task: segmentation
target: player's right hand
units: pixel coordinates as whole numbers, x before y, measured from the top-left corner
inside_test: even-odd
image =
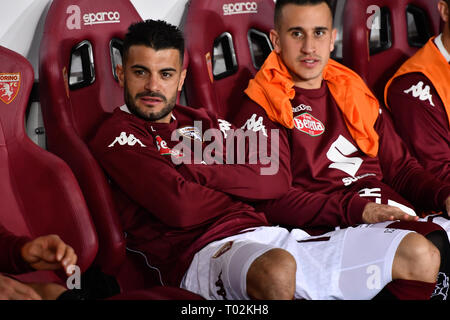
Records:
[[[382,222],[387,221],[393,221],[397,220],[404,221],[417,221],[420,217],[408,214],[399,208],[393,206],[369,202],[365,207],[363,212],[362,217],[364,223],[369,223],[369,224]]]
[[[0,300],[42,300],[40,296],[35,292],[35,290],[25,284],[11,278],[1,275],[0,276]]]

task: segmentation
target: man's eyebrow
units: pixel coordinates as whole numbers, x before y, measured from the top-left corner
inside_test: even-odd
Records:
[[[148,71],[150,70],[146,67],[142,65],[136,64],[137,65],[133,65],[129,68],[136,69],[143,69],[147,71]]]
[[[297,31],[303,32],[306,30],[302,27],[300,26],[296,26],[288,29],[288,32]],[[314,27],[314,31],[328,31],[329,29],[328,27],[324,26],[316,26],[318,27]]]
[[[150,71],[147,67],[139,64],[137,64],[130,67],[133,69],[142,69],[146,71]],[[176,68],[168,67],[160,70],[160,72],[176,72],[177,70]]]

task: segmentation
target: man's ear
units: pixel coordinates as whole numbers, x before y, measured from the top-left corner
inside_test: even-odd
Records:
[[[278,54],[282,53],[281,52],[280,38],[278,33],[275,29],[271,29],[270,32],[269,37],[270,35],[270,39],[274,48],[274,51]]]
[[[123,89],[124,86],[124,73],[123,66],[119,64],[117,64],[116,67],[116,74],[118,78],[119,84]]]
[[[178,86],[178,91],[182,91],[182,87],[183,87],[187,72],[187,69],[183,69],[181,72],[180,78]]]
[[[446,2],[442,0],[438,2],[438,10],[440,14],[442,20],[446,23],[450,22],[449,21],[449,8]]]
[[[332,31],[331,37],[332,37],[331,39],[330,52],[334,51],[335,47],[335,43],[337,35],[337,29],[334,28]]]

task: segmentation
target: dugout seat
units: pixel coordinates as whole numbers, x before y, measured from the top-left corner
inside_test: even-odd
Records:
[[[220,117],[230,119],[239,109],[240,101],[249,81],[259,69],[272,49],[272,45],[269,38],[270,29],[273,28],[274,0],[256,0],[247,2],[224,0],[190,0],[184,28],[187,49],[189,56],[189,64],[185,86],[185,92],[188,105],[194,107],[203,107],[215,113]]]
[[[429,38],[439,33],[440,20],[437,10],[438,0],[346,0],[343,15],[343,63],[358,73],[366,82],[380,100],[384,101],[383,97],[384,87],[387,82],[404,61],[411,56],[426,43]]]
[[[40,100],[47,141],[47,148],[68,163],[78,180],[90,211],[99,237],[99,250],[96,262],[106,273],[115,274],[125,260],[125,241],[116,209],[106,177],[85,143],[94,132],[106,113],[110,112],[124,103],[122,90],[115,78],[114,67],[116,63],[120,63],[122,40],[130,23],[142,20],[129,0],[107,0],[99,1],[81,0],[76,2],[69,0],[54,0],[51,5],[46,17],[43,36],[40,47],[39,66],[39,86]]]
[[[43,36],[40,47],[39,66],[39,86],[40,100],[47,139],[47,148],[67,162],[77,178],[91,214],[99,238],[99,248],[95,263],[103,272],[116,278],[124,294],[160,285],[159,271],[148,267],[145,257],[127,250],[124,233],[121,226],[118,203],[114,199],[113,192],[103,171],[91,153],[86,143],[95,132],[102,120],[116,108],[124,104],[123,89],[119,86],[115,72],[115,66],[121,63],[122,41],[131,23],[143,21],[129,0],[79,0],[75,2],[71,0],[53,0],[46,17]],[[184,297],[187,292],[178,288],[154,289],[172,298]]]
[[[30,63],[21,55],[4,47],[0,47],[0,197],[1,201],[0,222],[5,228],[18,236],[27,236],[34,238],[42,235],[53,234],[59,235],[61,239],[73,247],[78,257],[77,264],[83,273],[92,263],[97,253],[98,247],[97,235],[84,198],[74,175],[66,163],[54,155],[41,148],[28,138],[25,128],[25,116],[30,94],[34,81],[34,72]],[[66,275],[62,272],[38,271],[15,277],[23,281],[40,282],[56,282],[65,283]]]

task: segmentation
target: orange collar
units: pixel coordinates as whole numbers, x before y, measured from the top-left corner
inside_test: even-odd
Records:
[[[444,105],[444,106],[450,126],[450,66],[439,50],[433,42],[435,38],[432,38],[414,55],[403,64],[395,74],[388,82],[385,88],[384,97],[386,105],[389,109],[387,102],[387,93],[390,86],[396,78],[409,73],[422,73],[430,80],[437,92]]]
[[[323,71],[323,77],[327,84],[330,91],[343,114],[346,125],[350,133],[362,151],[373,158],[377,156],[379,144],[379,138],[374,128],[375,123],[378,117],[380,108],[377,100],[361,78],[355,72],[331,59]],[[256,75],[254,79],[250,80],[249,85],[245,92],[252,100],[265,109],[270,120],[290,129],[294,128],[292,105],[290,101],[295,97],[294,83],[289,71],[278,54],[273,51],[268,57],[261,69]]]

